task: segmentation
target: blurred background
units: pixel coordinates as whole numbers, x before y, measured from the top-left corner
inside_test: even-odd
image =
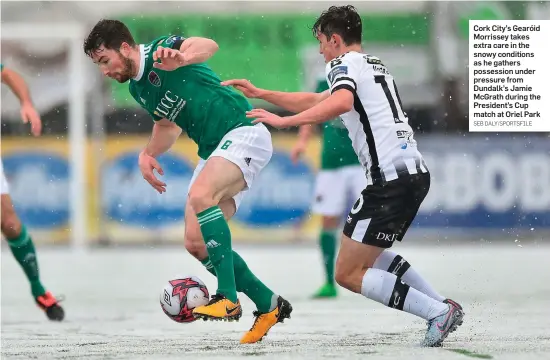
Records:
[[[127,92],[127,86],[105,80],[82,52],[82,42],[89,29],[102,17],[118,18],[128,25],[138,42],[147,42],[161,35],[206,36],[216,40],[221,48],[209,63],[222,79],[247,78],[260,87],[289,91],[313,91],[317,80],[324,75],[324,64],[310,28],[321,11],[331,5],[352,3],[359,9],[363,19],[365,51],[380,57],[394,75],[409,119],[432,174],[432,187],[409,237],[429,243],[451,241],[541,242],[550,229],[550,140],[548,134],[468,134],[468,19],[550,19],[549,2],[433,2],[423,1],[391,2],[231,2],[44,2],[1,1],[1,62],[21,74],[29,85],[34,101],[44,120],[44,136],[31,138],[28,127],[20,122],[18,101],[5,85],[1,90],[1,145],[3,164],[17,210],[38,244],[85,246],[135,244],[145,246],[182,243],[185,194],[197,159],[195,145],[183,135],[170,152],[161,157],[169,192],[159,196],[142,178],[137,165],[137,155],[148,140],[153,122]],[[265,243],[314,242],[321,222],[309,213],[315,176],[319,165],[320,138],[312,140],[307,154],[299,164],[293,165],[288,154],[296,138],[296,128],[288,131],[273,131],[275,154],[232,222],[234,242]],[[253,104],[284,114],[260,101]]]

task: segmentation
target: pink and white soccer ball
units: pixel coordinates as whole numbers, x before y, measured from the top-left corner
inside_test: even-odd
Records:
[[[205,284],[197,276],[186,276],[168,281],[168,283],[163,289],[160,295],[160,304],[165,314],[173,320],[180,323],[188,323],[196,320],[192,313],[193,309],[199,306],[206,305],[209,301],[209,293]]]

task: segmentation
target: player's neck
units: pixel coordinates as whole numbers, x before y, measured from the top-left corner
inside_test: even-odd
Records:
[[[138,46],[134,48],[133,48],[129,55],[129,57],[133,64],[132,69],[132,75],[131,73],[132,78],[135,78],[138,74],[140,70],[141,58],[142,54],[140,52],[140,47]]]
[[[347,46],[343,46],[338,56],[345,54],[349,52],[362,52],[362,48],[361,44],[354,44]]]

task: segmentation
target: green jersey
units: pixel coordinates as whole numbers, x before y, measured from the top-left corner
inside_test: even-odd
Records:
[[[360,165],[358,158],[352,146],[347,130],[341,120],[342,119],[337,118],[323,124],[321,163],[321,169],[326,170],[341,168],[341,167],[353,165]],[[328,83],[323,79],[318,82],[316,92],[322,92],[328,89]]]
[[[154,61],[152,55],[158,46],[174,48],[179,48],[185,39],[177,36],[163,36],[148,44],[140,45],[141,61],[137,77],[129,81],[129,90],[133,98],[157,121],[165,118],[177,124],[198,146],[198,155],[203,159],[207,159],[216,148],[225,134],[236,128],[244,126],[252,126],[251,119],[247,119],[245,112],[253,108],[245,97],[228,87],[221,86],[219,77],[205,64],[195,64],[181,67],[173,71],[164,71],[153,67]]]

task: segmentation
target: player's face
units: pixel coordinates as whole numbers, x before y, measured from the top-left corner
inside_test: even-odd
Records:
[[[338,56],[337,50],[337,46],[336,42],[331,39],[327,38],[324,34],[318,32],[317,37],[320,46],[319,51],[324,57],[326,63],[330,62],[333,59]]]
[[[134,64],[128,56],[126,49],[122,48],[118,51],[111,49],[107,49],[102,46],[92,54],[92,59],[99,67],[104,76],[108,77],[115,80],[120,83],[126,83],[133,75]]]

